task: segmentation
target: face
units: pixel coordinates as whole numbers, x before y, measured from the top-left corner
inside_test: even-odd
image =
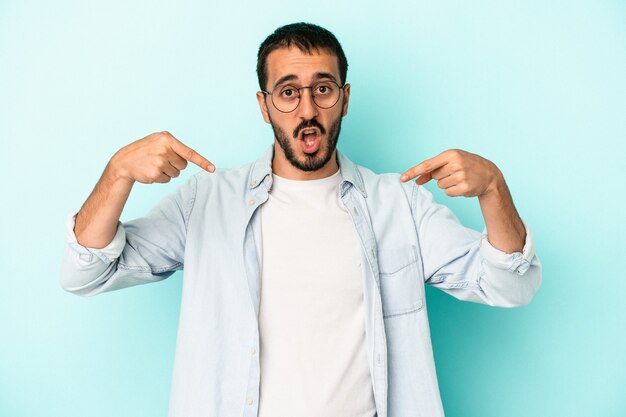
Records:
[[[337,169],[332,170],[331,163],[336,167],[335,150],[341,126],[342,117],[347,114],[350,84],[346,84],[343,90],[339,90],[339,100],[333,107],[326,109],[318,107],[312,99],[312,91],[308,88],[300,90],[300,101],[296,109],[289,113],[283,113],[274,106],[271,96],[258,92],[257,97],[265,122],[271,124],[275,137],[275,142],[279,145],[276,150],[273,163],[274,172],[282,171],[317,172],[330,169],[329,175]],[[295,87],[309,86],[324,80],[331,80],[341,85],[337,56],[324,51],[314,52],[310,55],[293,47],[277,49],[268,55],[266,65],[268,78],[265,90],[271,92],[278,86],[289,85]]]

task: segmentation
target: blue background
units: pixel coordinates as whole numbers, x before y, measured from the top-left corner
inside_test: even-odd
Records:
[[[347,54],[352,95],[338,147],[354,161],[377,172],[400,172],[449,148],[462,148],[493,160],[504,173],[518,209],[534,231],[543,268],[543,285],[530,305],[510,310],[462,302],[429,287],[427,293],[436,363],[446,416],[626,416],[626,367],[624,241],[624,169],[626,130],[626,3],[622,1],[484,1],[290,2],[274,0],[244,4],[191,1],[0,1],[0,164],[2,171],[0,328],[0,416],[32,416],[166,416],[181,291],[181,272],[164,281],[84,299],[65,292],[58,285],[65,216],[83,205],[110,157],[122,147],[153,132],[167,130],[221,167],[236,167],[256,158],[272,141],[271,128],[263,122],[256,101],[256,52],[261,41],[279,25],[303,20],[323,25],[335,33]],[[192,165],[170,184],[136,184],[122,215],[122,221],[144,215],[156,202],[200,169]],[[483,222],[476,199],[450,198],[429,182],[438,201],[450,206],[464,224],[482,231]]]

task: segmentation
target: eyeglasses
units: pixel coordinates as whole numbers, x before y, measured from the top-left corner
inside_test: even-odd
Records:
[[[273,104],[280,112],[287,113],[294,111],[299,104],[302,90],[307,88],[311,89],[312,97],[315,104],[319,107],[325,109],[333,107],[339,101],[340,92],[345,85],[339,86],[336,82],[329,80],[321,81],[309,86],[296,87],[292,85],[278,85],[271,93],[267,91],[261,90],[265,95],[270,95]]]

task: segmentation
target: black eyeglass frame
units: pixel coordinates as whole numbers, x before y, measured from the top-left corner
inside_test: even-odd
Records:
[[[273,97],[271,99],[273,105],[279,112],[284,113],[290,113],[296,110],[300,103],[302,94],[301,95],[301,90],[307,88],[311,89],[312,98],[315,105],[320,108],[325,109],[329,109],[335,106],[339,102],[339,98],[342,94],[338,94],[337,99],[331,106],[327,107],[320,106],[315,100],[315,96],[312,92],[314,87],[321,83],[327,82],[331,82],[337,86],[339,90],[343,90],[346,84],[340,85],[336,82],[332,80],[325,80],[316,82],[312,85],[299,87],[291,86],[298,91],[298,102],[296,106],[292,110],[288,111],[283,111],[279,109],[273,101]],[[264,90],[260,90],[260,92],[267,96],[273,96],[273,94],[280,86],[277,86],[272,93]]]

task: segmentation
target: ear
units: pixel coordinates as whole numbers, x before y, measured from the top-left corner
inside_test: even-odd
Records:
[[[267,106],[265,94],[261,92],[256,92],[256,96],[262,115],[265,122],[269,124],[270,123],[270,119]]]
[[[343,90],[344,90],[344,96],[342,110],[342,117],[347,115],[348,109],[348,105],[350,93],[350,84],[346,83]]]

